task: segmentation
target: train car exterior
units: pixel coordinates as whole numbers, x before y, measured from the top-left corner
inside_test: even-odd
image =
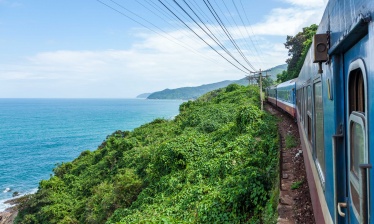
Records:
[[[297,97],[297,116],[308,180],[316,223],[374,223],[374,179],[372,166],[374,159],[374,138],[372,134],[374,126],[374,105],[374,91],[369,91],[374,85],[374,0],[330,0],[327,6],[313,42],[296,83]]]
[[[273,104],[274,105],[276,105],[277,93],[276,85],[272,85],[274,86],[268,86],[270,87],[266,88],[266,97],[267,101]]]
[[[282,109],[293,117],[297,116],[296,115],[296,110],[295,106],[296,102],[296,84],[295,79],[282,83],[276,86],[276,105]]]

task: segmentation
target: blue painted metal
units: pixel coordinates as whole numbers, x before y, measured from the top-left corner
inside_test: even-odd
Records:
[[[352,211],[352,203],[348,193],[349,189],[347,173],[348,172],[347,129],[346,93],[347,89],[347,70],[351,62],[359,57],[365,61],[367,77],[367,120],[369,163],[373,165],[374,157],[374,139],[371,135],[374,123],[371,119],[374,115],[374,93],[372,89],[374,85],[374,25],[373,21],[374,15],[374,0],[330,0],[327,6],[320,24],[317,33],[329,33],[329,61],[322,66],[323,73],[318,75],[318,65],[313,63],[314,47],[309,50],[303,66],[296,83],[296,89],[302,97],[301,90],[309,84],[313,90],[313,83],[322,82],[324,125],[324,142],[326,170],[324,174],[324,185],[319,176],[311,173],[314,183],[309,183],[311,190],[315,189],[315,196],[321,208],[314,213],[324,217],[316,217],[317,223],[321,221],[339,223],[359,223]],[[369,223],[374,223],[374,180],[373,171],[369,169],[369,196],[368,200],[369,206]],[[346,213],[346,217],[339,216],[337,212],[337,202],[348,202],[348,209],[341,209]],[[312,162],[316,159],[314,141],[306,145],[311,150]],[[308,129],[304,125],[307,116],[302,116],[302,120],[300,133],[306,133]],[[283,83],[277,86],[278,91],[288,88],[288,83]],[[298,113],[304,112],[300,106]],[[316,169],[315,164],[311,164],[312,169]],[[304,98],[297,102],[306,102]],[[302,96],[306,97],[306,90]],[[294,104],[297,100],[291,99]]]
[[[295,113],[296,97],[295,93],[296,91],[296,79],[293,79],[280,84],[276,86],[276,90],[277,104],[278,106],[278,102],[280,102],[279,106],[288,113],[292,116],[295,117]]]

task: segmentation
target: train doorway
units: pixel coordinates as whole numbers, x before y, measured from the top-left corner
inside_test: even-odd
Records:
[[[365,62],[367,53],[366,48],[368,38],[365,37],[344,54],[344,71],[345,113],[344,124],[345,130],[344,136],[346,136],[345,145],[345,162],[346,160],[345,172],[346,180],[344,184],[345,193],[347,199],[346,203],[338,203],[338,213],[343,217],[342,207],[347,207],[345,217],[346,223],[369,223],[369,200],[367,187],[368,179],[367,171],[364,165],[368,163],[368,143],[367,120],[367,80]]]

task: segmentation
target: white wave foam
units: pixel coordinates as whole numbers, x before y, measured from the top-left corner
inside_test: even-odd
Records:
[[[31,189],[31,190],[19,195],[19,196],[8,198],[0,200],[0,212],[4,211],[8,208],[13,206],[12,205],[5,203],[5,202],[9,200],[18,198],[28,194],[33,194],[37,192],[38,188],[33,188],[35,189]]]
[[[10,206],[12,205],[3,203],[8,200],[10,199],[3,199],[5,200],[0,200],[0,212],[2,212],[6,210],[7,208],[12,207]]]
[[[4,189],[3,193],[10,192],[12,190],[8,187]]]

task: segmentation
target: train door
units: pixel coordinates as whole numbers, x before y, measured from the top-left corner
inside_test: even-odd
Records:
[[[368,143],[367,120],[367,81],[365,61],[367,37],[361,40],[348,51],[344,55],[345,111],[345,129],[346,143],[345,152],[347,165],[345,170],[346,176],[346,181],[345,185],[347,202],[338,204],[338,212],[343,217],[342,207],[346,207],[347,214],[345,219],[347,223],[369,223],[369,200],[367,187],[368,179],[367,171],[368,157]]]

